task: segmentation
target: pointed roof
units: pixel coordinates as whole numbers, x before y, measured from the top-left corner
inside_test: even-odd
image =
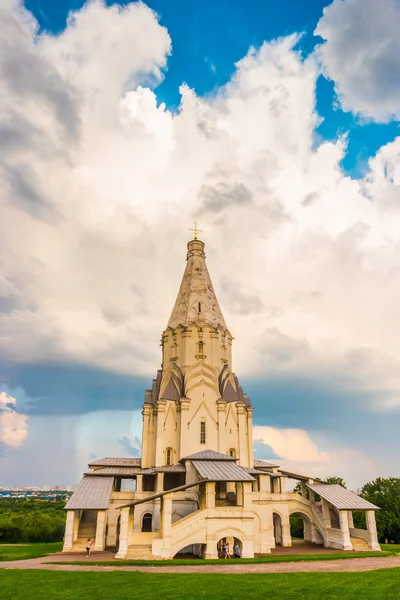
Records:
[[[174,329],[179,325],[186,327],[192,324],[203,326],[207,324],[215,328],[220,327],[225,331],[227,327],[219,305],[216,296],[206,264],[205,260],[204,243],[197,239],[193,239],[188,244],[187,263],[177,298],[170,318],[167,326]]]
[[[204,450],[199,452],[185,457],[180,460],[180,462],[187,460],[194,460],[198,461],[203,460],[231,461],[236,462],[237,458],[209,449]]]

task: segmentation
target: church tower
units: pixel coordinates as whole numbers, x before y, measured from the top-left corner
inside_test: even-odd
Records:
[[[166,329],[162,335],[162,367],[153,381],[152,390],[146,391],[143,409],[142,468],[176,464],[184,457],[206,450],[211,450],[237,457],[239,465],[253,467],[252,408],[248,396],[244,393],[232,369],[232,336],[226,324],[214,290],[205,260],[204,243],[197,238],[198,230],[194,229],[194,238],[187,245],[187,262],[176,301]]]

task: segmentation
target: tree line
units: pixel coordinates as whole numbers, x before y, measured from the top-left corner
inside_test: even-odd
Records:
[[[379,507],[381,510],[376,511],[376,519],[379,543],[400,543],[400,478],[389,477],[391,478],[378,478],[374,481],[365,484],[361,491],[360,496],[366,500]],[[291,532],[293,537],[302,537],[303,529],[303,523],[301,517],[293,517],[291,520]],[[364,529],[366,528],[365,513],[361,511],[353,511],[354,527]],[[325,478],[323,481],[333,484],[338,484],[346,488],[346,482],[340,477],[334,476]],[[299,482],[293,490],[301,493],[301,486]]]
[[[66,513],[63,509],[66,501],[62,500],[51,501],[34,499],[0,499],[0,543],[49,542],[62,541],[65,527]]]

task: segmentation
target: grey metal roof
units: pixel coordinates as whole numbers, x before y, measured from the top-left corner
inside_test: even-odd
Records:
[[[205,449],[205,450],[182,458],[180,462],[187,460],[195,460],[199,461],[202,460],[206,460],[231,461],[236,462],[237,458],[209,449]]]
[[[107,476],[111,475],[118,476],[134,476],[138,474],[142,474],[143,470],[133,467],[117,467],[111,466],[113,467],[106,467],[99,469],[89,471],[85,473],[85,475],[92,476]]]
[[[107,509],[114,481],[114,477],[92,477],[84,476],[65,507],[66,510],[79,509]]]
[[[232,462],[212,460],[211,461],[199,460],[201,461],[193,460],[192,463],[198,472],[201,478],[213,481],[255,481],[254,477],[244,468]]]
[[[327,501],[339,510],[379,510],[379,507],[376,506],[348,490],[337,484],[306,484],[308,488],[316,493]]]
[[[116,466],[137,467],[141,467],[141,457],[134,457],[112,458],[108,458],[108,457],[89,463],[89,466]]]
[[[275,463],[268,462],[268,461],[256,458],[254,458],[254,467],[267,467],[269,468],[276,467],[280,466]]]

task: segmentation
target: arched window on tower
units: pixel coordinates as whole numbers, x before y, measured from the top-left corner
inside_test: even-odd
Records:
[[[200,426],[200,442],[201,444],[205,444],[206,442],[206,425],[205,421],[201,421]]]
[[[152,530],[152,514],[150,513],[146,513],[143,515],[142,524],[142,532],[151,532]]]
[[[168,447],[166,450],[166,464],[167,466],[172,465],[172,448]]]
[[[236,450],[234,448],[230,448],[229,451],[229,456],[232,457],[236,457]]]
[[[198,344],[198,354],[201,356],[203,356],[204,352],[204,343],[203,341],[199,341]]]
[[[198,313],[201,313],[201,302],[198,302]]]

